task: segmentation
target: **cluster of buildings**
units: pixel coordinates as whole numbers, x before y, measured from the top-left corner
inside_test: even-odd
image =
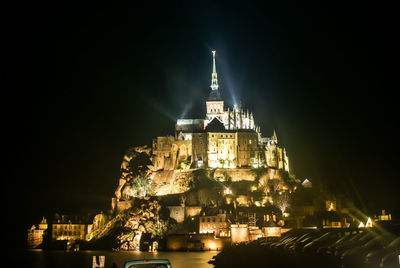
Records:
[[[47,237],[50,241],[48,242],[63,241],[67,242],[70,241],[85,240],[89,240],[92,232],[92,224],[86,224],[79,220],[75,217],[70,218],[64,215],[63,214],[60,218],[56,218],[53,223],[49,225],[46,218],[44,217],[37,227],[34,224],[28,231],[27,242],[28,248],[35,248],[44,243]]]
[[[235,104],[233,108],[227,107],[221,97],[219,89],[215,60],[215,51],[213,51],[213,69],[211,83],[211,91],[206,102],[206,114],[204,119],[178,119],[175,126],[175,136],[170,136],[158,137],[153,141],[151,158],[154,166],[154,170],[168,170],[198,168],[230,168],[253,167],[268,167],[282,169],[289,172],[289,160],[285,148],[278,145],[278,141],[275,131],[271,137],[263,137],[259,126],[256,125],[253,113],[243,109]]]
[[[203,208],[196,217],[198,218],[198,231],[192,233],[178,234],[172,234],[167,237],[167,249],[172,250],[219,250],[229,246],[232,244],[255,240],[262,237],[278,237],[289,229],[283,227],[282,217],[272,209],[260,208],[241,207],[236,209],[231,205]]]
[[[268,137],[263,136],[260,128],[256,123],[254,114],[235,104],[232,108],[227,106],[222,98],[219,88],[215,58],[216,54],[213,50],[213,70],[211,76],[211,91],[205,103],[206,109],[205,117],[190,119],[186,118],[178,119],[175,125],[175,135],[160,136],[153,140],[151,148],[137,147],[136,155],[143,153],[149,154],[149,161],[146,165],[151,170],[148,176],[155,186],[154,193],[160,196],[170,194],[182,193],[190,190],[186,183],[192,172],[200,169],[213,170],[214,179],[220,179],[225,173],[231,177],[232,181],[255,180],[251,170],[255,168],[269,168],[269,178],[282,181],[282,174],[288,177],[294,177],[291,173],[287,151],[279,142],[275,131]],[[130,207],[132,198],[137,197],[136,191],[132,190],[129,181],[131,177],[127,177],[124,172],[132,159],[133,155],[125,156],[121,166],[122,174],[112,202],[112,209],[124,210]],[[289,190],[284,184],[280,182],[280,187]]]

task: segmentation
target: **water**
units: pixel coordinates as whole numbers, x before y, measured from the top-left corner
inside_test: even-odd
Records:
[[[8,256],[13,259],[11,267],[12,266],[39,268],[55,267],[60,268],[68,267],[79,268],[87,268],[92,267],[92,260],[93,256],[105,256],[105,268],[110,268],[114,264],[119,268],[123,267],[124,263],[127,261],[137,259],[149,259],[153,258],[168,259],[171,263],[173,268],[181,268],[185,267],[198,268],[212,268],[213,266],[207,262],[218,253],[217,251],[195,252],[159,252],[155,253],[149,252],[144,252],[126,251],[122,252],[102,251],[81,251],[77,252],[55,251],[27,250],[29,251],[24,251],[13,252]],[[24,265],[19,265],[22,261]]]

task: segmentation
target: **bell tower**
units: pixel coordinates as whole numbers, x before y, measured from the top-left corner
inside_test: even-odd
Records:
[[[206,102],[206,121],[207,119],[209,123],[210,122],[216,117],[222,122],[223,122],[224,112],[224,102],[221,97],[218,88],[219,88],[217,75],[216,68],[216,60],[215,62],[216,51],[214,50],[212,51],[213,59],[213,70],[211,76],[211,91],[209,96]]]

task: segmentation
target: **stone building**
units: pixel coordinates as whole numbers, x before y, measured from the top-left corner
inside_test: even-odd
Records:
[[[73,221],[71,219],[67,219],[64,215],[59,219],[55,220],[52,226],[52,230],[51,237],[53,241],[58,240],[67,240],[71,241],[80,240],[88,240],[92,231],[92,224],[85,224],[77,220]]]
[[[158,137],[153,141],[152,154],[152,161],[155,170],[167,170],[197,168],[230,168],[253,167],[268,167],[285,170],[289,173],[289,160],[285,148],[279,147],[277,136],[275,130],[272,137],[262,137],[260,127],[256,126],[253,113],[243,110],[241,106],[234,105],[232,109],[230,107],[226,108],[223,100],[219,91],[215,60],[215,51],[213,51],[213,67],[211,89],[210,95],[206,101],[206,114],[204,119],[178,119],[175,128],[175,136]]]
[[[254,174],[250,171],[255,168],[268,168],[268,180],[280,181],[280,188],[284,189],[282,177],[290,177],[289,159],[285,148],[280,145],[276,132],[268,137],[263,137],[260,127],[256,125],[255,116],[252,112],[246,111],[239,105],[235,105],[231,108],[226,106],[219,90],[218,77],[216,70],[215,51],[213,51],[213,69],[211,83],[211,91],[205,103],[206,111],[204,118],[187,119],[183,118],[176,121],[174,135],[160,136],[153,140],[151,148],[143,147],[138,147],[135,153],[125,156],[121,166],[122,174],[112,202],[112,207],[121,211],[132,206],[131,199],[136,196],[132,193],[129,183],[130,178],[126,178],[124,171],[128,167],[133,155],[147,154],[150,162],[142,165],[148,167],[149,171],[146,174],[155,186],[153,187],[154,195],[162,195],[180,193],[190,190],[190,185],[187,184],[187,179],[197,168],[208,169],[210,176],[216,179],[229,175],[232,181],[245,180],[254,180]]]
[[[38,228],[34,225],[28,230],[28,234],[27,243],[28,248],[35,248],[42,244],[43,243],[45,234],[48,229],[47,219],[43,217],[43,218],[39,225],[38,224]]]
[[[86,235],[88,230],[88,226],[84,224],[64,223],[57,223],[52,225],[52,240],[85,240],[87,239]]]
[[[221,210],[221,209],[216,213],[209,214],[203,213],[203,214],[199,219],[199,233],[202,234],[213,234],[218,237],[230,237],[230,233],[229,222],[228,220],[230,215],[229,214],[228,215],[226,210]]]

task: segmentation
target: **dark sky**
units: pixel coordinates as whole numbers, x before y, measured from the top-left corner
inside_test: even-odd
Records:
[[[11,101],[12,109],[3,110],[11,137],[4,141],[10,150],[12,163],[8,167],[7,198],[13,202],[6,209],[13,213],[19,208],[25,209],[19,224],[24,227],[35,223],[44,215],[56,212],[67,213],[86,209],[107,207],[118,183],[119,169],[123,155],[131,145],[151,144],[151,140],[159,135],[173,134],[174,120],[180,117],[204,117],[204,101],[210,89],[212,65],[211,49],[217,50],[217,67],[221,92],[229,105],[236,101],[252,111],[265,136],[271,135],[275,128],[279,139],[287,149],[293,170],[297,177],[328,185],[333,191],[345,193],[353,197],[367,209],[396,208],[400,202],[396,181],[400,178],[397,171],[398,137],[398,84],[393,77],[398,54],[394,9],[390,2],[360,3],[306,3],[302,1],[268,4],[257,2],[165,1],[165,3],[151,2],[147,5],[88,4],[20,2],[10,10],[6,25],[7,47],[5,58],[7,65],[6,77],[11,79],[9,97],[3,97],[4,108]],[[185,2],[199,2],[192,5]]]

